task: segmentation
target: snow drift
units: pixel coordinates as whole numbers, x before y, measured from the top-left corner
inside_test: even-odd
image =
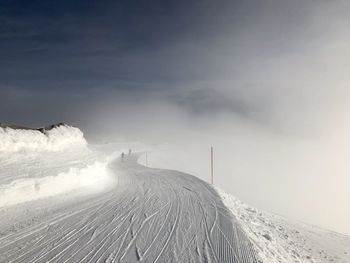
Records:
[[[101,190],[117,182],[116,175],[110,173],[108,166],[111,159],[116,158],[111,153],[107,154],[91,150],[80,129],[61,123],[42,128],[35,129],[13,125],[5,125],[0,122],[0,207],[8,206],[53,196],[55,195],[76,192],[84,189],[83,193],[94,193]]]
[[[0,152],[36,151],[60,151],[73,146],[81,146],[85,147],[87,143],[80,129],[64,124],[60,124],[58,125],[54,125],[48,128],[37,129],[21,128],[15,128],[12,126],[0,126]]]
[[[4,185],[0,185],[0,207],[12,205],[61,194],[84,188],[88,188],[90,193],[104,189],[109,185],[116,182],[116,177],[110,174],[107,166],[108,162],[97,162],[94,163],[83,168],[72,167],[66,172],[62,172],[55,176],[51,176],[32,178],[26,178],[15,180],[8,184]]]
[[[239,224],[252,242],[256,251],[263,263],[297,262],[302,263],[319,263],[323,262],[332,263],[346,263],[350,262],[350,237],[337,233],[299,222],[294,222],[278,215],[273,214],[251,207],[232,196],[217,188],[216,190],[221,197],[225,206],[229,209],[236,219],[235,224]]]

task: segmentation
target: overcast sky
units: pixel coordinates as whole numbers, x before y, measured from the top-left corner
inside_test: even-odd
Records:
[[[0,16],[0,56],[1,120],[36,126],[57,119],[84,125],[87,108],[93,109],[101,104],[111,103],[118,107],[114,101],[146,103],[166,102],[191,114],[202,114],[227,112],[273,125],[275,121],[286,122],[284,114],[320,106],[316,104],[332,103],[346,92],[347,49],[349,16],[349,4],[345,1],[260,1],[25,1],[1,1]]]
[[[350,168],[348,164],[350,153],[350,1],[313,0],[183,1],[70,1],[37,1],[1,0],[0,7],[0,121],[31,126],[44,126],[54,122],[64,121],[80,127],[91,138],[123,138],[158,142],[197,139],[200,146],[205,144],[199,134],[220,148],[231,143],[234,150],[224,152],[227,162],[223,162],[221,187],[260,207],[304,219],[349,234],[350,208]],[[228,179],[223,176],[234,171],[246,179]],[[239,156],[239,164],[233,167],[229,165],[231,156]],[[325,208],[330,210],[329,216],[323,216]],[[283,179],[291,184],[283,186]],[[253,189],[246,184],[255,184]]]

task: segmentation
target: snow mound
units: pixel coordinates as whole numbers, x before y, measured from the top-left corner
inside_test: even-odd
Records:
[[[252,242],[263,263],[297,262],[302,263],[350,263],[350,237],[337,233],[302,223],[294,223],[280,216],[268,213],[249,206],[234,197],[217,188],[215,189],[221,197],[224,203],[234,216]]]
[[[58,125],[54,125],[49,129],[27,129],[7,127],[0,127],[0,152],[7,152],[30,151],[59,151],[72,147],[81,146],[86,147],[87,143],[80,129],[70,126],[63,124]]]
[[[61,194],[84,188],[90,190],[89,193],[102,190],[114,183],[116,183],[116,176],[113,176],[108,169],[108,161],[104,162],[97,162],[82,168],[72,167],[66,172],[62,172],[55,176],[51,176],[31,178],[26,178],[15,180],[8,184],[4,185],[0,185],[0,207],[13,205]]]

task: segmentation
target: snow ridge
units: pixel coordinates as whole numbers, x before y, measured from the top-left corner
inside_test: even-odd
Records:
[[[0,152],[7,152],[30,151],[61,151],[68,148],[73,146],[86,147],[87,143],[85,139],[83,134],[80,129],[64,124],[54,125],[49,129],[30,129],[6,127],[0,126]]]
[[[263,263],[279,263],[283,262],[290,263],[350,263],[350,237],[302,223],[293,222],[280,216],[268,213],[249,206],[234,197],[217,188],[215,188],[225,204],[237,220],[237,224],[241,226],[254,245],[256,251]]]
[[[90,193],[96,191],[102,190],[112,183],[115,183],[116,177],[110,175],[108,168],[108,161],[102,162],[97,161],[92,164],[82,168],[74,167],[70,167],[68,171],[60,173],[54,176],[36,177],[19,179],[5,185],[0,185],[0,207],[13,205],[39,199],[53,196],[59,194],[70,192],[84,188],[88,188]]]

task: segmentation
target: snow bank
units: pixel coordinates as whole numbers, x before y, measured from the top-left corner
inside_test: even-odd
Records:
[[[283,262],[290,263],[294,262],[305,263],[350,263],[350,237],[304,224],[300,223],[294,223],[280,216],[268,213],[249,206],[234,197],[217,188],[215,188],[218,193],[221,197],[225,206],[231,211],[237,221],[235,223],[240,225],[252,242],[260,258],[263,263],[278,263]]]
[[[85,188],[89,189],[92,192],[99,191],[116,182],[116,176],[112,175],[107,166],[108,162],[96,162],[83,168],[71,167],[68,172],[59,173],[59,175],[34,178],[29,178],[19,179],[5,185],[0,185],[0,207],[12,205],[34,200],[61,194],[75,190]]]
[[[82,132],[77,128],[66,125],[60,125],[49,130],[45,130],[41,131],[37,130],[13,129],[8,127],[0,127],[0,152],[13,152],[30,150],[31,151],[60,151],[69,147],[76,146],[86,146],[87,144]]]

